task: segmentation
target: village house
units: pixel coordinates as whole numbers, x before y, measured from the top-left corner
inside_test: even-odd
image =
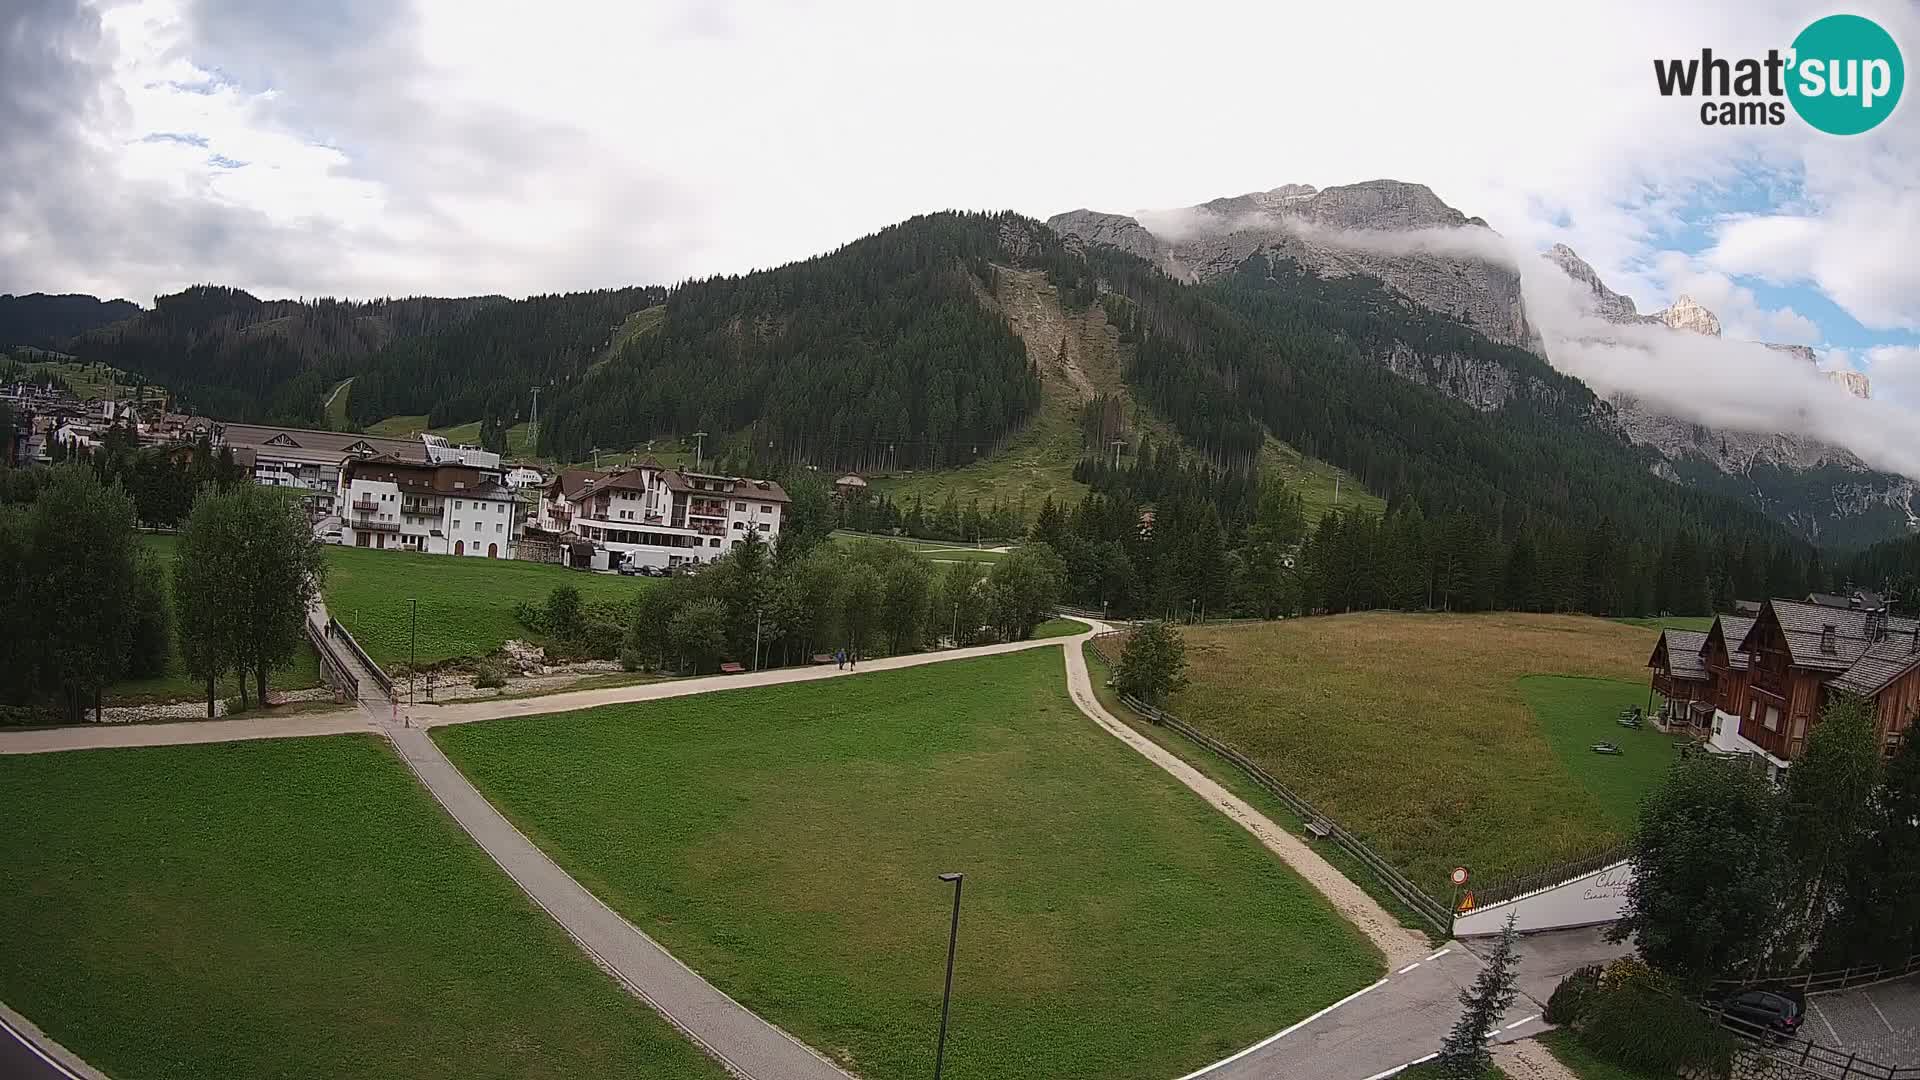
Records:
[[[771,544],[777,539],[789,498],[776,482],[668,469],[650,459],[623,471],[564,470],[547,487],[536,515],[535,526],[548,533],[586,540],[630,565],[665,569],[717,559],[750,533]]]
[[[381,456],[349,460],[342,467],[342,493],[345,504],[341,515],[342,543],[359,547],[491,558],[512,558],[521,530],[516,495],[501,481],[500,472],[454,461],[426,462]]]
[[[1651,659],[1654,690],[1669,696],[1668,716],[1686,718],[1679,726],[1699,728],[1704,702],[1711,705],[1709,744],[1719,751],[1760,755],[1775,777],[1802,755],[1810,731],[1835,693],[1853,694],[1867,701],[1875,712],[1877,737],[1885,754],[1894,754],[1920,714],[1920,621],[1895,616],[1878,596],[1868,592],[1841,596],[1816,595],[1805,601],[1768,600],[1754,617],[1720,616],[1706,634],[1674,630],[1664,631]]]

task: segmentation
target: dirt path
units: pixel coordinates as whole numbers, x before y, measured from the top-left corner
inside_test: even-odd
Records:
[[[1577,1076],[1554,1056],[1543,1044],[1533,1039],[1524,1039],[1496,1046],[1492,1050],[1495,1063],[1513,1080],[1580,1080]]]
[[[1078,708],[1097,724],[1182,782],[1223,813],[1240,824],[1324,896],[1384,953],[1389,968],[1397,968],[1427,955],[1431,950],[1427,939],[1400,925],[1381,905],[1298,838],[1174,754],[1158,745],[1109,713],[1096,697],[1081,648],[1088,635],[1065,639],[1069,691]]]

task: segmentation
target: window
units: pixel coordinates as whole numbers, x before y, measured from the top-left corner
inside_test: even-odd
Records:
[[[463,501],[459,500],[455,500],[455,509],[464,509]]]
[[[763,532],[770,531],[770,523],[762,522],[758,525],[758,529]]]
[[[747,505],[743,502],[736,502],[733,508],[737,511],[742,512],[746,511]]]
[[[1779,731],[1780,713],[1779,708],[1769,705],[1766,709],[1763,725],[1766,730],[1775,732]]]
[[[768,504],[761,504],[759,509],[763,512],[771,513],[773,509],[772,505]]]
[[[720,540],[717,536],[709,539],[709,547],[720,547]]]
[[[458,519],[454,519],[451,526],[455,529],[458,529],[462,527],[462,522]]]
[[[504,523],[496,523],[495,528],[496,534],[500,533],[504,531]]]

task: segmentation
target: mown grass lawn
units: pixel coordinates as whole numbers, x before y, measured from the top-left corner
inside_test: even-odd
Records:
[[[1041,639],[1071,636],[1087,632],[1089,628],[1087,624],[1079,620],[1068,618],[1055,618],[1044,621],[1037,626],[1033,635],[1033,639]]]
[[[1446,874],[1465,864],[1482,883],[1580,858],[1621,842],[1632,806],[1621,801],[1623,789],[1589,790],[1528,704],[1521,679],[1542,673],[1631,682],[1642,680],[1652,632],[1606,620],[1566,616],[1367,613],[1187,630],[1192,684],[1171,702],[1172,713],[1251,756],[1273,775],[1352,831],[1437,896],[1447,896]],[[1594,682],[1590,700],[1576,693],[1556,695],[1557,707],[1611,723],[1626,693],[1615,683]]]
[[[1571,1029],[1562,1028],[1544,1033],[1539,1039],[1559,1062],[1581,1080],[1658,1080],[1647,1074],[1625,1068],[1603,1058],[1586,1046]]]
[[[0,790],[7,792],[8,827],[0,832],[0,917],[9,945],[0,951],[0,998],[110,1076],[189,1080],[216,1077],[310,1077],[427,1080],[618,1077],[719,1079],[724,1073],[598,968],[454,825],[383,745],[368,735],[0,757]]]
[[[1714,616],[1662,616],[1658,617],[1625,617],[1614,620],[1626,624],[1653,630],[1676,629],[1704,632],[1710,630],[1714,620]],[[1649,653],[1653,644],[1649,643]]]
[[[125,679],[108,687],[104,696],[108,706],[200,700],[205,698],[205,684],[188,675],[181,666],[176,636],[172,643],[166,671],[162,675],[141,679]],[[272,690],[287,691],[318,687],[322,682],[318,656],[310,647],[302,646],[287,666],[270,673],[269,684]],[[170,580],[177,540],[173,534],[141,533],[141,543],[153,551]],[[219,682],[216,693],[223,699],[238,696],[238,680],[230,675]],[[247,690],[251,696],[253,684],[249,681]]]
[[[521,599],[543,604],[555,586],[573,585],[588,604],[604,601],[627,603],[648,584],[642,579],[570,570],[551,564],[333,546],[327,549],[328,572],[323,594],[330,613],[343,623],[374,659],[385,667],[408,662],[410,629],[408,597],[418,600],[418,661],[423,665],[459,657],[477,657],[493,651],[508,639],[540,640],[539,636],[518,621],[513,610]]]
[[[1166,1079],[1230,1054],[1366,984],[1382,972],[1379,953],[1322,898],[1229,819],[1084,718],[1066,697],[1060,652],[1048,649],[807,684],[753,689],[440,729],[433,736],[491,800],[583,883],[742,1002],[871,1080],[931,1075],[952,892],[935,875],[960,870],[966,877],[946,1075],[959,1080],[1021,1076]]]
[[[1648,706],[1648,686],[1644,683],[1582,677],[1530,676],[1520,679],[1520,690],[1566,769],[1595,797],[1623,834],[1633,830],[1640,801],[1660,785],[1677,757],[1677,738],[1657,732],[1649,725],[1637,730],[1621,726],[1616,719],[1624,709]],[[1597,743],[1612,743],[1622,751],[1619,755],[1599,755],[1590,748]]]
[[[984,547],[971,545],[963,542],[932,540],[902,536],[890,536],[843,531],[830,533],[830,541],[840,546],[850,546],[864,541],[897,544],[907,547],[932,560],[945,561],[973,561],[985,563],[999,562],[1006,554],[990,548],[1006,546],[1017,547],[1019,543],[992,542]]]

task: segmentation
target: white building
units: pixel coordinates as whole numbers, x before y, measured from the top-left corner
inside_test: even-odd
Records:
[[[342,475],[342,543],[353,546],[493,558],[512,558],[521,530],[516,494],[502,482],[499,472],[462,464],[435,464],[380,457],[346,462]]]
[[[546,477],[539,470],[525,466],[518,466],[507,471],[504,476],[504,480],[507,485],[516,489],[543,487],[546,483]]]
[[[571,534],[618,554],[631,564],[664,568],[714,561],[752,532],[768,544],[777,540],[789,499],[779,485],[771,481],[685,472],[661,467],[650,460],[623,472],[564,471],[549,484],[536,515],[538,527],[557,534]]]
[[[346,463],[380,457],[424,463],[429,460],[424,440],[429,437],[397,439],[304,429],[242,424],[215,424],[211,436],[215,448],[232,447],[236,461],[244,462],[251,453],[251,475],[258,485],[303,488],[305,501],[316,515],[341,513],[342,473]]]

